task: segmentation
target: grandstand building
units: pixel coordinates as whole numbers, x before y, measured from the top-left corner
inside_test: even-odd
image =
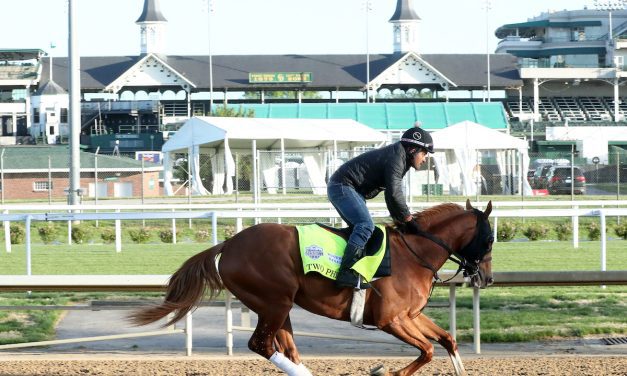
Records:
[[[502,103],[453,106],[451,102],[481,102],[486,100],[487,71],[483,54],[454,55],[436,54],[421,54],[417,43],[420,19],[409,0],[399,0],[394,13],[389,21],[394,31],[394,54],[371,54],[368,62],[364,54],[344,55],[291,55],[213,56],[211,67],[208,56],[173,56],[164,54],[165,26],[167,22],[154,0],[145,0],[143,10],[138,19],[140,54],[136,56],[83,56],[80,60],[82,101],[82,144],[100,146],[103,153],[112,148],[112,137],[118,137],[120,150],[149,149],[149,139],[154,149],[159,148],[164,125],[180,122],[191,116],[211,114],[211,105],[248,103],[257,105],[255,111],[267,115],[292,113],[291,109],[279,110],[262,107],[283,103],[298,109],[299,116],[325,117],[349,116],[382,130],[404,129],[415,120],[422,120],[428,127],[430,118],[440,119],[434,127],[442,127],[464,120],[483,120],[494,128],[507,129],[507,121]],[[11,98],[16,102],[29,103],[15,115],[24,119],[24,127],[37,141],[53,143],[67,141],[67,108],[47,106],[38,108],[32,105],[49,99],[49,91],[42,91],[41,87],[57,88],[59,103],[65,103],[68,89],[68,59],[63,57],[36,56],[33,64],[38,72],[32,81],[20,87],[25,93],[24,98]],[[509,88],[521,86],[515,58],[507,54],[491,55],[491,88],[502,93]],[[413,103],[384,106],[380,102],[428,102],[418,111]],[[403,99],[390,99],[398,93],[410,95]],[[12,94],[0,79],[0,89]],[[356,105],[371,102],[372,107]],[[377,94],[367,99],[366,92]],[[40,94],[43,100],[32,100]],[[441,102],[436,106],[429,106],[434,102]],[[48,125],[50,119],[55,126]]]
[[[424,54],[420,49],[420,19],[411,0],[397,0],[395,11],[389,21],[394,32],[394,53],[364,55],[248,55],[226,56],[175,56],[166,54],[165,37],[167,21],[155,0],[144,0],[143,8],[136,22],[139,27],[139,54],[135,56],[84,56],[80,58],[80,77],[82,106],[81,143],[108,153],[117,145],[120,151],[158,150],[163,142],[163,132],[191,116],[210,114],[222,105],[254,109],[256,116],[269,117],[351,118],[394,135],[417,119],[429,129],[439,129],[467,119],[493,128],[527,134],[533,128],[535,140],[544,138],[545,127],[582,124],[615,125],[623,123],[627,109],[623,96],[625,78],[624,59],[627,51],[627,10],[607,12],[590,9],[544,13],[524,22],[500,26],[495,32],[501,40],[494,54],[490,54],[489,89],[486,54]],[[68,139],[67,100],[69,61],[63,57],[53,59],[40,50],[0,51],[0,118],[2,143],[25,143],[30,135],[31,142],[62,143]]]
[[[508,53],[517,57],[520,68],[520,75],[524,82],[518,103],[514,100],[508,102],[511,113],[523,119],[532,118],[537,121],[619,121],[625,118],[625,106],[620,96],[620,88],[626,75],[624,71],[627,50],[627,29],[627,10],[612,11],[613,26],[610,31],[610,12],[590,9],[585,10],[548,12],[520,23],[503,25],[496,30],[496,36],[500,38],[496,53]]]
[[[596,125],[600,126],[623,125],[627,111],[627,105],[624,85],[626,81],[625,60],[627,53],[627,9],[613,10],[582,9],[547,12],[523,22],[503,25],[496,30],[495,35],[501,39],[495,52],[511,54],[517,58],[522,84],[517,96],[510,96],[505,103],[510,118],[525,122],[532,120],[537,130],[559,126]],[[627,127],[609,130],[591,129],[563,131],[546,129],[547,140],[538,145],[549,145],[553,149],[562,145],[564,152],[573,145],[588,159],[598,157],[606,163],[608,158],[608,144],[627,146]],[[595,145],[584,145],[592,140]]]

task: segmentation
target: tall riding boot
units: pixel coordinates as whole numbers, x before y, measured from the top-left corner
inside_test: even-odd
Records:
[[[336,287],[357,287],[358,277],[357,273],[350,269],[361,257],[363,253],[363,248],[356,246],[352,244],[348,243],[344,253],[335,283]]]

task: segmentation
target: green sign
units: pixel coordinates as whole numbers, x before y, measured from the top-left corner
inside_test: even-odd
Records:
[[[249,74],[249,83],[307,83],[312,82],[312,72],[253,72]]]

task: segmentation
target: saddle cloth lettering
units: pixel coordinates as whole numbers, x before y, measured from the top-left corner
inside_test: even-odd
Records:
[[[304,273],[316,272],[332,280],[336,279],[347,242],[348,229],[337,229],[317,224],[296,227],[298,231],[301,257],[303,262]],[[366,248],[366,255],[359,260],[352,268],[369,283],[374,277],[390,276],[389,250],[385,226],[377,225],[373,234]],[[371,242],[378,243],[376,249],[372,249]]]

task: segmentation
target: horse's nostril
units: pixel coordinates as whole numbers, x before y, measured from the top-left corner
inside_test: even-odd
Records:
[[[492,285],[494,281],[492,277],[488,277],[490,278],[487,278],[486,283],[487,281],[487,285]]]

